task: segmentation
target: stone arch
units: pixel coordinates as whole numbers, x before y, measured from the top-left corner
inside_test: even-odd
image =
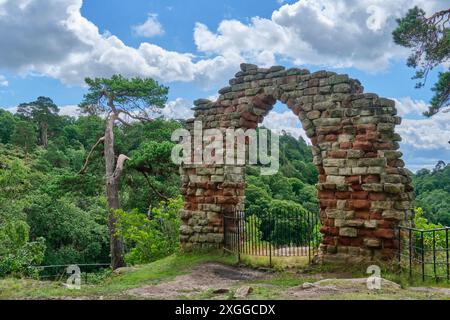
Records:
[[[218,128],[223,131],[227,128],[256,128],[273,107],[277,100],[285,104],[298,116],[307,135],[311,139],[314,162],[320,172],[317,186],[323,237],[320,252],[324,261],[353,262],[378,259],[390,260],[394,257],[398,245],[396,225],[411,225],[413,214],[413,189],[410,177],[401,159],[402,153],[398,151],[400,136],[394,132],[395,126],[401,123],[401,119],[397,114],[394,101],[380,97],[372,93],[365,93],[359,81],[333,72],[321,71],[311,73],[307,70],[294,68],[288,70],[281,66],[262,68],[249,64],[242,64],[241,69],[225,88],[220,89],[217,101],[201,99],[194,102],[195,118],[187,121],[187,126],[192,135],[194,121],[199,120],[203,122],[203,129]],[[222,215],[243,206],[245,194],[245,174],[243,166],[189,164],[183,164],[181,168],[182,182],[182,192],[186,201],[181,216],[183,223],[180,229],[182,246],[186,249],[220,247],[223,241],[223,228]]]

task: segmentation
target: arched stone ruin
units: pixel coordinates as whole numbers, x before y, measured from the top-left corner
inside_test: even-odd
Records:
[[[401,138],[393,129],[402,122],[397,113],[394,101],[380,97],[372,93],[365,93],[359,81],[333,72],[321,71],[311,73],[307,70],[293,68],[287,70],[283,67],[259,68],[254,65],[242,64],[241,69],[225,88],[219,90],[220,97],[214,102],[202,99],[195,102],[195,118],[187,121],[188,130],[192,132],[194,120],[203,120],[203,129],[216,128],[224,130],[228,128],[256,128],[279,100],[286,104],[299,119],[307,135],[311,139],[314,162],[319,172],[319,182],[317,186],[323,237],[320,250],[323,261],[347,263],[378,259],[388,260],[394,257],[398,243],[397,225],[411,225],[413,214],[413,188],[410,177],[401,159],[402,153],[398,151]],[[243,166],[217,165],[191,165],[185,164],[181,166],[182,180],[182,191],[186,202],[182,213],[181,242],[184,249],[221,247],[223,242],[223,214],[234,212],[236,208],[243,208],[245,193],[245,171]]]

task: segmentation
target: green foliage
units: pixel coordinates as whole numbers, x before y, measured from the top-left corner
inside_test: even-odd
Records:
[[[88,210],[84,210],[76,205],[70,198],[52,198],[45,194],[39,194],[30,198],[30,204],[26,206],[24,210],[27,215],[27,220],[31,228],[31,235],[36,238],[41,236],[45,237],[48,250],[45,257],[45,264],[90,263],[94,261],[101,262],[108,261],[107,249],[109,244],[108,236],[108,232],[104,221],[106,217],[105,213],[98,214],[94,209]]]
[[[413,178],[416,195],[416,206],[423,208],[425,217],[433,223],[450,226],[450,166],[440,161],[432,171],[425,169],[419,170]]]
[[[440,224],[435,224],[428,221],[425,217],[424,212],[422,208],[415,208],[415,215],[414,220],[415,228],[422,230],[431,230],[440,229],[444,227]],[[435,232],[434,239],[433,238],[433,232],[424,232],[423,234],[424,238],[424,242],[423,246],[428,249],[433,248],[433,242],[435,239],[435,246],[438,248],[446,248],[446,238],[445,233],[441,232]],[[416,232],[415,234],[417,243],[421,243],[421,233]]]
[[[129,79],[125,78],[120,75],[114,75],[110,78],[86,78],[85,81],[89,87],[88,91],[79,107],[85,112],[91,114],[98,114],[114,108],[113,103],[129,116],[133,116],[130,112],[137,110],[143,113],[147,119],[146,109],[150,107],[164,107],[167,100],[168,88],[158,84],[158,82],[150,78],[143,79],[141,78],[135,78]]]
[[[408,66],[416,69],[416,73],[413,79],[418,79],[423,80],[415,86],[419,88],[425,84],[428,75],[431,70],[437,66],[449,60],[450,56],[450,31],[448,25],[450,14],[450,10],[439,11],[427,19],[424,11],[418,7],[414,7],[408,11],[407,15],[401,19],[397,19],[398,26],[393,32],[394,43],[413,50],[407,61]],[[445,107],[449,106],[450,82],[450,72],[440,72],[439,79],[432,89],[435,94],[432,99],[430,109],[423,115],[430,116],[435,114]]]
[[[183,205],[183,201],[180,196],[179,198],[173,199],[163,202],[157,207],[152,209],[150,217],[135,210],[130,212],[126,212],[122,210],[117,210],[118,220],[118,232],[123,238],[127,247],[125,258],[128,264],[139,264],[151,262],[157,260],[173,253],[178,249],[179,228],[180,226],[179,212]]]
[[[12,113],[6,110],[4,110],[0,108],[0,143],[6,144],[10,142],[12,133],[14,131],[15,127],[16,120]]]
[[[37,138],[35,127],[32,123],[25,121],[17,121],[14,130],[11,137],[11,142],[16,145],[22,147],[26,154],[34,148],[36,144]]]

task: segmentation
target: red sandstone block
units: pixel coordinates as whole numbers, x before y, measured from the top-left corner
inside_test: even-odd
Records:
[[[231,107],[227,107],[224,111],[224,113],[229,114],[227,113],[232,113],[236,111],[236,107],[234,106],[229,106]]]
[[[325,141],[329,142],[333,142],[338,140],[338,137],[337,136],[332,134],[329,134],[325,136]]]
[[[241,127],[246,128],[252,129],[256,129],[258,125],[257,122],[249,121],[243,118],[241,118],[239,123]]]
[[[395,227],[395,222],[391,221],[384,220],[380,220],[378,223],[378,227],[384,229],[391,229]]]
[[[366,139],[372,141],[376,140],[380,137],[379,136],[378,132],[374,131],[371,131],[366,133]]]
[[[374,146],[376,150],[393,150],[394,148],[394,144],[390,142],[386,142],[382,143],[374,143]]]
[[[366,191],[355,191],[351,193],[351,198],[354,199],[367,199],[368,197],[368,192]]]
[[[357,247],[362,247],[364,242],[364,238],[363,237],[359,237],[357,238],[351,238],[350,242],[350,246]]]
[[[340,144],[340,148],[343,149],[351,149],[352,147],[352,142],[343,142],[341,143]]]
[[[375,130],[377,129],[377,126],[374,124],[358,124],[360,125],[356,125],[356,130],[357,128],[358,132],[363,132]]]
[[[351,192],[336,192],[335,195],[336,198],[339,199],[349,199],[351,196]]]
[[[386,194],[382,193],[370,193],[369,196],[369,200],[379,201],[383,201],[387,199]]]
[[[376,152],[372,152],[368,151],[370,152],[365,152],[364,157],[365,158],[376,158],[378,157],[378,153]]]
[[[370,201],[366,200],[351,200],[347,202],[349,203],[348,204],[350,209],[369,209],[371,204]]]
[[[366,211],[362,210],[364,211],[356,211],[355,214],[354,218],[357,219],[367,220],[371,219],[371,215],[370,211]]]
[[[260,97],[257,96],[253,98],[252,102],[255,107],[262,109],[267,109],[269,105],[269,104],[263,101]]]
[[[321,199],[319,200],[320,208],[335,208],[337,204],[337,200],[325,199]]]
[[[360,182],[360,176],[347,176],[345,179],[346,182],[352,184],[356,184],[354,183],[359,184]]]
[[[336,195],[335,197],[335,192],[331,191],[319,191],[318,194],[318,198],[321,199],[335,199]]]
[[[361,191],[363,190],[361,184],[352,184],[351,187],[354,191]]]
[[[248,111],[244,111],[246,112],[242,112],[241,115],[243,118],[249,121],[253,121],[254,122],[258,121],[258,116],[257,116],[253,114]]]
[[[374,231],[374,235],[378,238],[388,239],[392,239],[395,237],[395,233],[393,229],[383,229],[381,228]]]
[[[387,240],[383,240],[383,248],[389,249],[393,249],[398,248],[398,241],[394,239],[385,239]]]
[[[332,158],[346,158],[347,154],[347,152],[343,150],[333,150],[335,151],[330,151],[328,152],[328,156]]]
[[[353,148],[357,150],[369,151],[373,149],[373,146],[371,142],[363,141],[357,141],[353,144]]]
[[[362,179],[363,183],[379,183],[380,181],[380,177],[377,175],[369,175],[365,176],[362,176]]]

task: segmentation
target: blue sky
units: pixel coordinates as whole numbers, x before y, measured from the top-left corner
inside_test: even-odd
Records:
[[[84,94],[83,79],[87,76],[108,76],[114,73],[121,73],[127,76],[151,76],[170,87],[169,102],[164,114],[189,117],[192,100],[203,97],[214,97],[218,91],[239,68],[240,62],[249,62],[264,66],[281,64],[287,67],[298,66],[314,71],[324,69],[345,73],[361,81],[366,91],[396,99],[399,112],[405,120],[398,130],[403,137],[402,148],[408,167],[413,170],[423,167],[432,167],[439,159],[450,163],[450,114],[440,114],[428,120],[421,116],[431,96],[430,86],[436,78],[437,70],[430,76],[426,89],[414,90],[413,71],[405,66],[405,59],[408,52],[392,43],[391,34],[396,19],[404,14],[410,6],[419,5],[429,13],[444,7],[446,1],[432,0],[394,0],[382,4],[376,0],[314,0],[284,1],[280,0],[210,1],[205,0],[163,1],[134,0],[130,2],[116,0],[0,0],[0,29],[9,31],[0,33],[0,47],[9,49],[0,51],[0,107],[11,108],[24,101],[30,101],[41,95],[52,97],[66,114],[72,114]],[[281,104],[268,117],[267,125],[275,130],[285,129],[296,135],[304,135],[299,123]]]

